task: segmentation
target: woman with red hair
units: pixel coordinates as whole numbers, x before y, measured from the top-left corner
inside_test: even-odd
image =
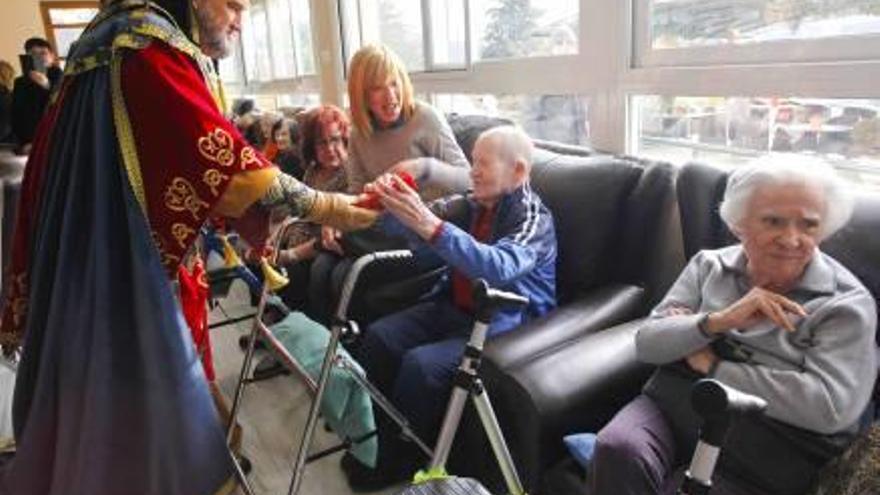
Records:
[[[350,123],[345,113],[334,105],[322,105],[308,112],[300,128],[302,133],[301,144],[301,154],[305,170],[303,182],[313,188],[324,192],[343,192],[349,187],[345,167],[348,160],[348,144],[350,132]],[[311,222],[299,222],[286,229],[279,245],[283,247],[278,254],[278,260],[298,282],[290,285],[284,296],[287,303],[294,307],[301,306],[305,301],[306,285],[311,260],[316,256],[321,248],[321,229],[319,225]]]

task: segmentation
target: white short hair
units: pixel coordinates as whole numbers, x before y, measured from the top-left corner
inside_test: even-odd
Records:
[[[531,139],[521,128],[511,125],[504,125],[491,128],[481,133],[476,141],[490,140],[498,145],[497,152],[512,165],[515,161],[520,160],[524,162],[527,167],[531,167],[532,163],[534,146]]]
[[[815,157],[786,154],[770,154],[755,160],[749,164],[734,171],[729,177],[723,200],[720,206],[720,216],[732,231],[745,218],[750,200],[757,189],[765,185],[801,185],[817,187],[823,191],[824,209],[822,213],[820,240],[828,238],[841,228],[848,222],[854,208],[854,199],[848,187],[829,164]]]

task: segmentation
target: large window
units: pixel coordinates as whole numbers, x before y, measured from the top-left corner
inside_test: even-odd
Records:
[[[294,79],[314,75],[315,71],[309,4],[308,0],[254,0],[249,10],[245,12],[242,23],[241,54],[222,63],[224,79],[234,82],[242,82],[236,75],[244,73],[246,84]]]
[[[432,94],[432,103],[446,113],[456,113],[464,115],[483,115],[508,119],[518,124],[534,139],[553,141],[575,145],[585,145],[589,143],[588,98],[581,95],[561,94],[527,95],[501,94]]]
[[[742,44],[786,40],[799,40],[875,34],[880,34],[880,3],[876,0],[774,0],[747,1],[737,0],[710,1],[703,0],[654,0],[651,22],[653,48],[664,48],[732,44]]]
[[[579,0],[546,0],[542,1],[518,0],[477,0],[471,2],[474,33],[480,33],[475,38],[475,59],[486,60],[537,56],[570,55],[578,53],[579,14]]]
[[[725,167],[743,164],[765,153],[792,153],[819,156],[838,168],[846,178],[880,190],[880,99],[789,98],[771,97],[681,97],[640,96],[633,99],[638,118],[637,154],[679,163],[695,160]]]
[[[58,1],[54,2],[49,1],[39,3],[47,39],[54,47],[56,53],[62,60],[66,58],[71,45],[77,40],[87,25],[98,14],[99,4],[95,1],[72,2]]]
[[[578,53],[579,37],[579,0],[416,0],[403,2],[394,0],[340,0],[340,10],[343,20],[346,60],[362,45],[373,42],[384,42],[399,54],[411,72],[430,72],[467,68],[474,62],[485,60],[505,60],[541,56],[572,55]]]
[[[646,65],[663,65],[705,63],[761,63],[791,61],[830,61],[871,59],[880,55],[880,3],[876,0],[650,0],[636,2],[637,54],[640,63]]]

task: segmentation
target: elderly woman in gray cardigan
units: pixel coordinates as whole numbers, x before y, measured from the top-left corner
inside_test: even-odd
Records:
[[[819,250],[818,244],[848,222],[853,200],[830,166],[809,159],[769,157],[731,173],[720,212],[722,218],[741,243],[730,247],[697,253],[636,336],[637,357],[643,362],[661,365],[641,394],[624,408],[599,433],[589,479],[593,495],[609,495],[675,493],[674,476],[693,453],[699,422],[689,405],[689,383],[702,376],[709,376],[737,389],[763,397],[769,404],[765,418],[737,420],[726,440],[714,493],[805,493],[820,466],[857,432],[860,418],[869,403],[877,368],[874,336],[877,320],[875,301],[867,289],[845,267]]]

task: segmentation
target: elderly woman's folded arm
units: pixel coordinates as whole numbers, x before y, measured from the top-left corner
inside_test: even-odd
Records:
[[[714,370],[713,377],[724,383],[746,392],[760,396],[768,401],[767,415],[805,429],[828,434],[842,431],[853,426],[869,402],[874,382],[864,377],[874,377],[877,369],[874,338],[876,323],[873,298],[865,291],[859,290],[839,296],[827,315],[815,329],[813,345],[809,350],[802,370],[781,370],[759,365],[721,361]]]
[[[687,266],[662,301],[653,311],[638,332],[636,338],[637,358],[644,363],[660,365],[679,360],[711,343],[713,338],[700,331],[698,324],[704,315],[697,312],[701,304],[700,297],[700,269],[705,255],[698,253]]]

